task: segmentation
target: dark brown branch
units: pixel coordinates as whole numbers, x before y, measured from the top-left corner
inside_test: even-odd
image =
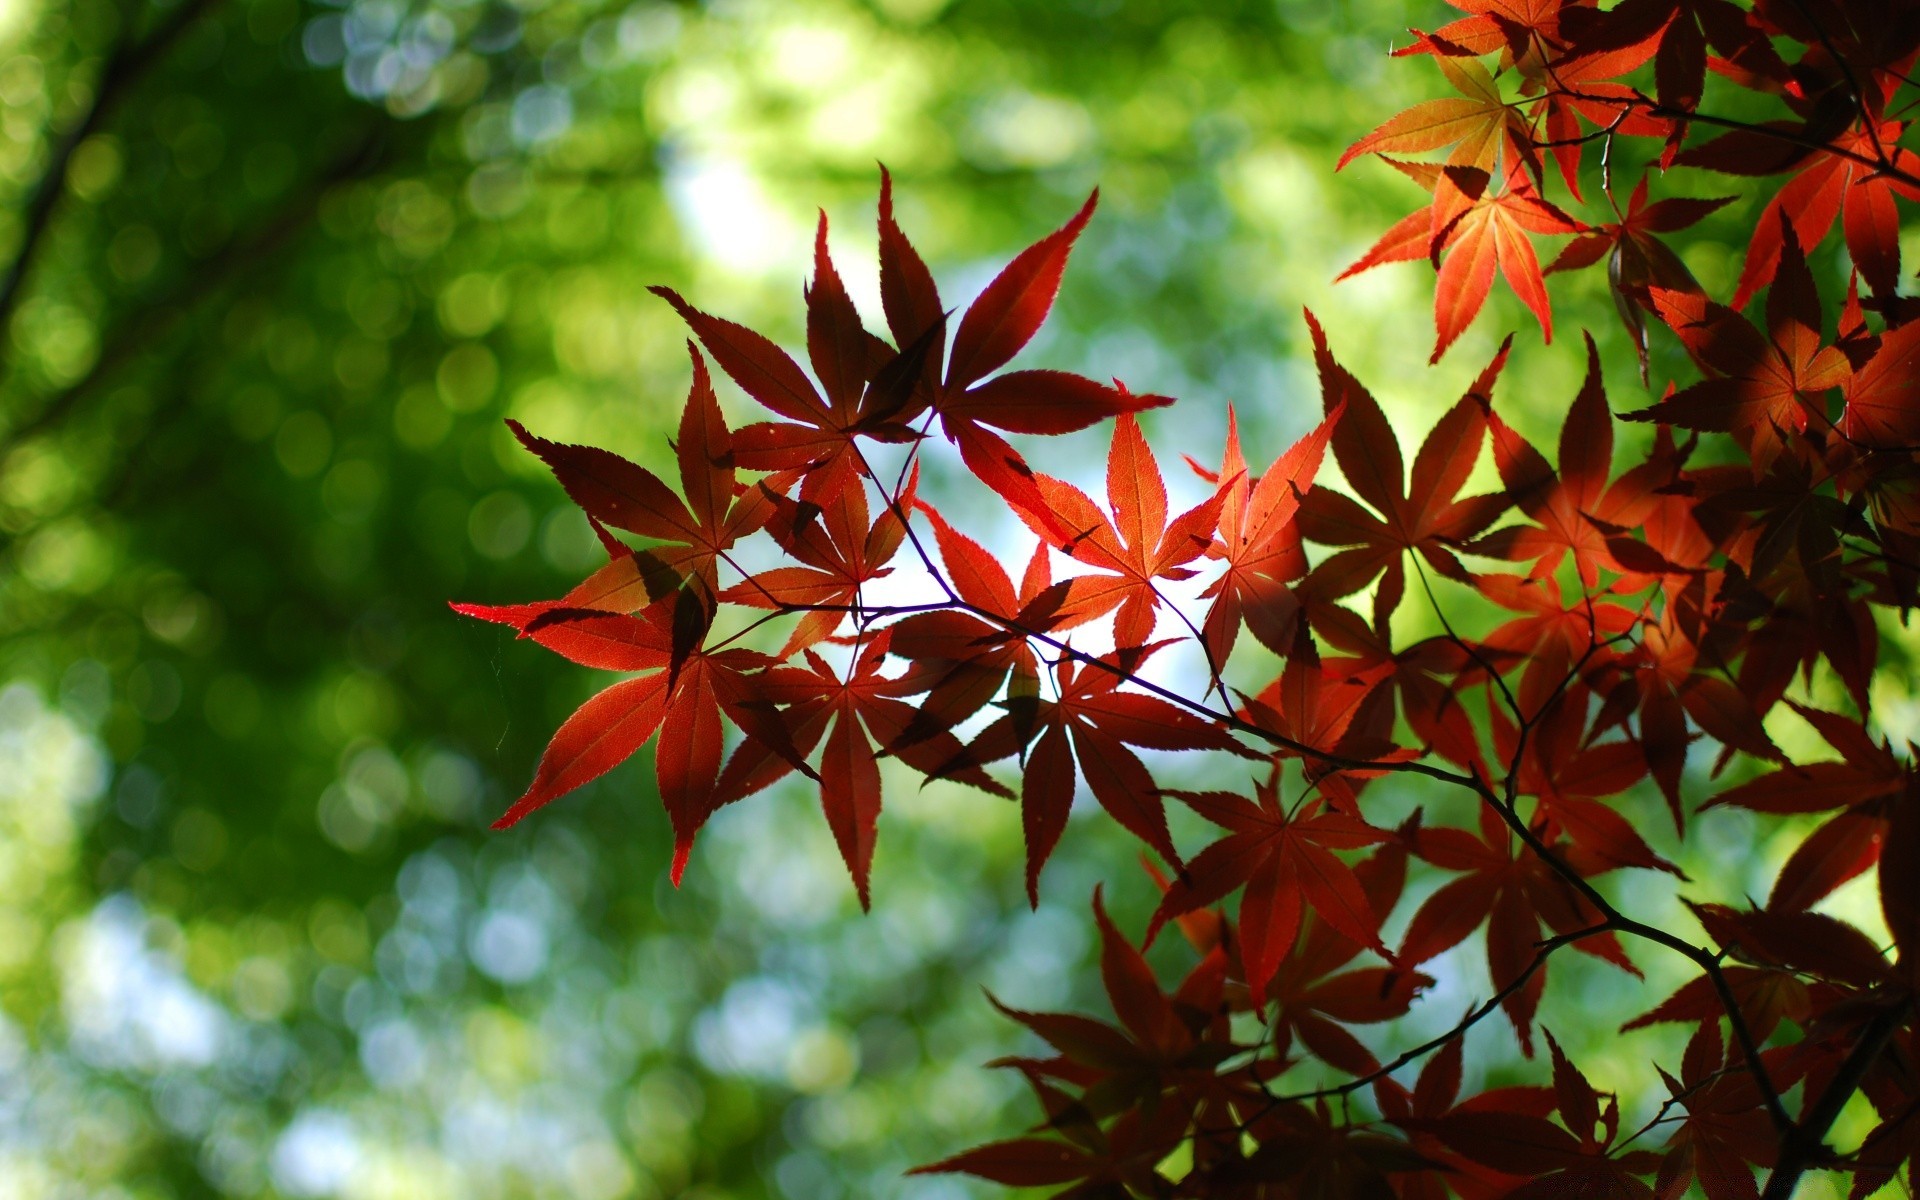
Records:
[[[202,16],[221,0],[187,0],[143,38],[123,40],[107,63],[95,87],[92,102],[82,118],[55,141],[45,170],[33,187],[25,206],[20,244],[10,264],[0,276],[0,333],[4,332],[20,300],[25,279],[34,262],[58,204],[71,159],[84,140],[97,130],[124,93]]]
[[[383,163],[383,127],[375,126],[358,139],[279,212],[270,217],[248,236],[236,237],[210,259],[197,265],[176,288],[143,306],[137,314],[125,322],[82,377],[48,399],[38,411],[5,431],[9,440],[18,441],[42,432],[64,420],[77,404],[141,350],[177,327],[202,301],[238,277],[270,260],[313,221],[324,193],[333,185],[370,174]]]
[[[1415,774],[1480,791],[1482,787],[1470,776],[1416,761],[1378,761],[1351,758],[1311,746],[1155,683],[1109,660],[1074,648],[1070,644],[1024,625],[1017,620],[956,597],[950,601],[886,607],[830,604],[800,605],[776,601],[776,615],[812,612],[837,612],[874,619],[943,610],[962,612],[992,623],[1012,634],[1038,642],[1078,665],[1094,668],[1244,736],[1250,737],[1340,770]]]
[[[1873,1018],[1821,1096],[1793,1129],[1794,1135],[1783,1139],[1781,1154],[1762,1195],[1762,1200],[1790,1200],[1803,1174],[1830,1156],[1823,1140],[1875,1060],[1910,1013],[1907,1002],[1891,1005]]]
[[[1876,173],[1920,188],[1920,177],[1902,169],[1886,158],[1878,158],[1843,148],[1833,143],[1786,128],[1668,106],[1642,94],[1625,97],[1597,96],[1563,88],[1563,94],[1576,99],[1611,105],[1640,108],[1655,117],[1670,120],[1692,122],[1771,138],[1815,152],[1827,153],[1868,168]]]
[[[1273,1097],[1274,1105],[1348,1095],[1389,1076],[1413,1062],[1463,1036],[1467,1031],[1494,1011],[1508,998],[1517,993],[1546,962],[1553,952],[1575,942],[1611,931],[1611,926],[1603,923],[1569,933],[1556,935],[1539,944],[1533,957],[1516,977],[1471,1011],[1450,1030],[1404,1052],[1371,1073],[1332,1087]]]
[[[1773,1124],[1787,1142],[1792,1142],[1799,1134],[1760,1056],[1760,1047],[1725,976],[1716,953],[1663,929],[1626,916],[1538,836],[1520,817],[1511,802],[1504,802],[1483,785],[1479,790],[1484,801],[1490,804],[1522,842],[1597,910],[1613,930],[1658,944],[1694,962],[1707,976],[1725,1012],[1748,1069],[1752,1073]]]

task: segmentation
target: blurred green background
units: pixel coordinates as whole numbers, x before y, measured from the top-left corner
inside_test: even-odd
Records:
[[[1444,19],[1385,0],[717,0],[713,2],[10,0],[0,8],[0,263],[34,252],[0,306],[0,1194],[12,1196],[963,1197],[971,1185],[901,1171],[1029,1121],[1014,1084],[980,1065],[1026,1043],[983,1002],[980,984],[1022,1007],[1095,1006],[1086,900],[1100,878],[1137,932],[1152,889],[1108,821],[1075,820],[1034,913],[1025,909],[1016,810],[973,792],[895,787],[883,825],[872,916],[861,916],[808,787],[783,786],[717,818],[676,893],[646,756],[503,835],[484,827],[524,785],[549,731],[602,680],[446,610],[448,598],[504,603],[555,595],[599,561],[591,531],[500,419],[663,464],[685,386],[684,329],[644,288],[656,282],[795,344],[815,208],[831,215],[840,270],[871,313],[877,160],[895,171],[902,217],[955,303],[1100,185],[1103,205],[1074,259],[1053,322],[1024,358],[1182,397],[1148,426],[1165,463],[1217,461],[1228,399],[1238,403],[1251,457],[1274,454],[1319,416],[1298,309],[1310,303],[1391,412],[1423,430],[1510,328],[1523,329],[1508,418],[1537,437],[1555,427],[1582,365],[1570,346],[1546,354],[1504,294],[1441,369],[1428,371],[1430,273],[1408,267],[1329,284],[1420,193],[1375,163],[1332,175],[1343,145],[1442,84],[1430,66],[1385,57],[1403,26]],[[1592,325],[1629,388],[1633,371],[1597,278],[1557,282],[1563,332]],[[937,451],[927,487],[990,538],[1010,532]],[[1485,985],[1477,957],[1455,955],[1428,1019],[1444,1023]],[[1711,289],[1738,263],[1717,226],[1687,248]],[[1103,432],[1048,452],[1097,479]],[[1489,1025],[1485,1054],[1511,1057],[1511,1033]],[[1575,1040],[1608,1054],[1605,1022]]]

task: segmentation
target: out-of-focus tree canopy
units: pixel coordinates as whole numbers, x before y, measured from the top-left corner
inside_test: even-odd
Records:
[[[526,781],[546,734],[593,686],[583,673],[448,613],[448,598],[503,602],[555,595],[599,560],[592,531],[501,420],[661,463],[687,381],[683,326],[645,287],[669,283],[703,307],[795,338],[815,207],[826,210],[848,285],[871,310],[877,160],[894,170],[904,223],[959,300],[1013,249],[1059,223],[1097,183],[1103,198],[1033,362],[1098,373],[1183,399],[1148,428],[1212,462],[1231,398],[1251,442],[1271,453],[1317,417],[1298,306],[1310,302],[1396,413],[1435,413],[1515,315],[1499,301],[1444,372],[1424,368],[1427,278],[1407,269],[1332,288],[1328,280],[1419,195],[1389,173],[1333,175],[1339,148],[1417,95],[1418,71],[1385,69],[1401,25],[1440,19],[1384,0],[715,0],[711,3],[214,0],[17,0],[0,18],[0,538],[0,1175],[29,1196],[955,1196],[968,1184],[900,1178],[904,1168],[1013,1127],[1012,1085],[980,1068],[1017,1041],[976,985],[1033,1008],[1064,1004],[1089,950],[1086,895],[1104,877],[1137,916],[1152,891],[1115,836],[1075,823],[1035,912],[1025,909],[1015,808],[931,788],[883,820],[874,916],[862,917],[804,786],[721,815],[678,893],[664,880],[670,838],[642,762],[503,835],[484,828]],[[1569,353],[1521,363],[1516,390],[1562,405],[1581,363]],[[1727,251],[1703,235],[1688,260],[1711,286],[1728,275]],[[1604,296],[1578,314],[1619,350]]]

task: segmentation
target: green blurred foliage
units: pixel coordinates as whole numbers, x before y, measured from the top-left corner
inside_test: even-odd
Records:
[[[1183,397],[1150,427],[1165,459],[1214,460],[1233,400],[1253,453],[1274,454],[1319,415],[1298,308],[1312,303],[1354,369],[1419,430],[1520,320],[1503,298],[1440,370],[1424,367],[1430,277],[1410,268],[1327,283],[1418,196],[1388,171],[1331,174],[1340,146],[1435,88],[1437,73],[1384,55],[1408,16],[1386,0],[716,0],[712,3],[214,0],[24,0],[0,11],[0,256],[33,255],[0,318],[0,1173],[27,1195],[956,1197],[971,1187],[900,1172],[1029,1119],[983,1062],[1020,1044],[978,994],[981,983],[1025,1007],[1093,1005],[1086,898],[1101,878],[1137,930],[1152,889],[1106,821],[1075,821],[1034,913],[1023,906],[1017,814],[977,794],[897,788],[882,830],[873,915],[862,918],[807,788],[780,788],[716,819],[680,892],[665,883],[667,829],[640,761],[505,835],[484,830],[526,779],[548,732],[595,684],[583,672],[446,612],[448,598],[503,602],[555,595],[598,561],[587,524],[504,430],[501,417],[660,463],[685,385],[684,329],[644,288],[655,282],[793,342],[815,207],[829,214],[843,274],[870,311],[876,159],[895,170],[904,221],[957,300],[1099,184],[1103,196],[1048,329],[1026,358]],[[1522,333],[1509,418],[1531,434],[1555,427],[1581,364]],[[1591,325],[1631,387],[1631,354],[1591,280],[1570,285],[1562,332]],[[950,474],[927,482],[954,519],[1012,528]],[[1444,1023],[1484,982],[1469,953],[1422,1010]],[[1732,259],[1708,231],[1687,252],[1710,287]],[[1058,452],[1098,470],[1100,434]],[[1487,1062],[1511,1058],[1506,1030],[1489,1031]],[[35,197],[47,179],[49,222],[34,236]]]

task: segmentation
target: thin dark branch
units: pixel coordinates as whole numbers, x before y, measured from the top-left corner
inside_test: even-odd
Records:
[[[1415,572],[1419,578],[1432,610],[1439,621],[1447,638],[1463,652],[1491,678],[1501,693],[1516,721],[1525,722],[1527,718],[1520,708],[1517,700],[1499,671],[1485,659],[1480,650],[1457,633],[1439,603],[1417,553],[1410,552]]]
[[[1793,1139],[1795,1126],[1760,1056],[1760,1047],[1724,974],[1717,953],[1693,944],[1667,930],[1625,916],[1588,881],[1540,838],[1512,807],[1499,801],[1484,785],[1478,790],[1516,835],[1603,916],[1612,930],[1656,943],[1694,962],[1706,975],[1726,1013],[1745,1062],[1754,1077],[1772,1122],[1784,1138]]]
[[[1747,132],[1777,140],[1816,152],[1827,153],[1870,169],[1876,173],[1920,188],[1920,177],[1891,163],[1841,147],[1833,143],[1786,128],[1671,107],[1641,94],[1627,98],[1589,96],[1569,91],[1569,95],[1579,98],[1640,107],[1654,117],[1692,122],[1735,131]]]
[[[174,289],[142,305],[138,313],[121,323],[85,375],[48,399],[38,411],[5,431],[9,440],[20,441],[59,424],[113,372],[185,319],[203,300],[238,277],[265,264],[312,222],[324,193],[334,185],[372,173],[385,161],[382,126],[377,126],[355,141],[290,202],[247,236],[236,237],[211,258],[198,264]]]
[[[1784,1137],[1780,1157],[1762,1195],[1762,1200],[1790,1200],[1802,1175],[1830,1155],[1823,1141],[1843,1108],[1853,1096],[1870,1067],[1911,1012],[1908,1003],[1890,1004],[1867,1024],[1853,1048],[1820,1097],[1792,1130],[1792,1136]]]
[[[21,299],[23,284],[36,258],[62,194],[70,162],[78,147],[99,128],[110,111],[132,85],[200,18],[221,0],[187,0],[142,38],[127,37],[114,51],[95,86],[92,102],[82,117],[53,143],[45,170],[33,187],[25,205],[20,245],[0,278],[0,332],[5,330]]]
[[[1514,979],[1472,1010],[1457,1024],[1446,1032],[1403,1052],[1373,1072],[1333,1087],[1273,1097],[1274,1104],[1297,1102],[1348,1095],[1389,1076],[1413,1062],[1461,1037],[1473,1026],[1496,1010],[1506,999],[1517,993],[1546,962],[1553,952],[1575,942],[1611,931],[1611,925],[1601,923],[1587,928],[1555,936],[1539,944],[1533,957]]]
[[[1232,731],[1341,770],[1414,774],[1482,792],[1483,788],[1473,777],[1415,761],[1381,761],[1351,758],[1312,746],[1143,678],[1136,673],[1107,659],[1074,648],[1068,643],[1022,624],[1017,620],[958,598],[954,600],[877,608],[834,604],[800,605],[780,603],[780,611],[791,613],[822,612],[864,613],[873,619],[943,610],[964,612],[1049,648],[1066,660],[1104,672]]]

